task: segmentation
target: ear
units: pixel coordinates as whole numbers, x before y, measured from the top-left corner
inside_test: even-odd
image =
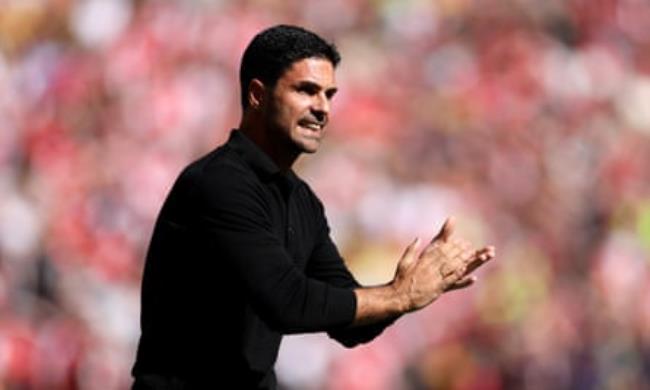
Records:
[[[266,92],[266,87],[262,81],[256,78],[255,78],[250,81],[248,88],[248,96],[247,94],[248,102],[250,107],[255,110],[262,106],[263,106]]]

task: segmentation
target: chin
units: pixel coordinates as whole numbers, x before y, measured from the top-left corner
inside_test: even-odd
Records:
[[[313,142],[308,143],[310,144],[303,145],[303,149],[304,153],[307,153],[312,154],[317,152],[319,148],[320,144],[320,141],[316,141],[315,143]]]
[[[297,148],[298,149],[300,153],[312,154],[317,152],[318,148],[319,147],[310,147],[303,145],[298,145]]]
[[[294,142],[294,145],[299,152],[303,153],[311,154],[316,153],[320,145],[320,140],[306,139],[304,139],[297,142]]]

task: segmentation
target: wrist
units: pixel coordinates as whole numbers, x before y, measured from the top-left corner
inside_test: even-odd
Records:
[[[399,314],[404,314],[412,311],[412,302],[408,294],[394,281],[389,284],[392,295],[392,300],[396,309]]]

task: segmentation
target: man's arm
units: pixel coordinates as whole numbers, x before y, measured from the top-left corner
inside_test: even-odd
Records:
[[[322,205],[318,204],[321,210],[321,232],[320,237],[313,251],[307,264],[306,275],[323,281],[334,286],[347,288],[351,290],[362,287],[361,285],[354,277],[346,266],[335,245],[331,239],[329,233],[329,228],[323,212]],[[370,342],[382,333],[385,328],[393,324],[399,316],[395,316],[361,326],[350,327],[349,324],[327,330],[327,335],[346,347],[350,348],[360,344]]]
[[[229,166],[216,166],[209,169],[217,171],[200,179],[196,193],[199,197],[195,201],[200,207],[199,222],[215,252],[233,274],[228,276],[236,279],[257,313],[274,329],[285,334],[291,333],[314,332],[351,326],[352,327],[394,320],[398,315],[418,309],[423,299],[429,303],[434,299],[431,289],[450,287],[457,279],[444,286],[435,279],[432,264],[454,271],[454,262],[458,262],[457,245],[436,239],[415,262],[413,250],[407,252],[400,262],[395,278],[389,287],[367,288],[356,289],[341,287],[307,276],[297,268],[279,240],[271,230],[270,217],[266,210],[261,190],[247,174]]]
[[[453,219],[445,224],[438,235],[421,255],[420,264],[416,266],[414,257],[417,249],[417,241],[410,245],[400,260],[393,282],[380,286],[362,287],[351,274],[344,263],[329,235],[329,230],[322,206],[319,201],[322,223],[321,238],[308,263],[307,275],[340,287],[355,288],[356,302],[355,319],[349,326],[329,330],[328,335],[347,347],[370,341],[382,333],[384,329],[392,324],[402,315],[416,309],[413,305],[421,284],[428,285],[439,284],[432,289],[444,292],[469,286],[476,280],[467,275],[480,265],[494,256],[494,249],[490,247],[474,252],[469,252],[469,243],[451,237],[453,226]],[[434,267],[433,259],[447,268],[454,264],[465,269],[460,279],[436,281],[435,277],[427,276]],[[444,256],[459,256],[465,254],[465,262],[456,259],[456,263],[439,257]],[[408,285],[414,286],[412,292],[407,289]],[[422,268],[429,272],[423,272]]]
[[[322,331],[346,325],[354,320],[356,298],[352,289],[339,287],[308,277],[299,269],[273,230],[263,189],[252,175],[236,167],[215,164],[207,167],[197,183],[194,202],[198,208],[198,227],[215,256],[221,270],[229,272],[221,276],[230,280],[230,284],[237,287],[232,294],[243,294],[254,310],[272,329],[284,334]]]

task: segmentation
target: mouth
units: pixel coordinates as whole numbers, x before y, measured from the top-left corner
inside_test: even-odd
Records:
[[[297,124],[301,127],[309,130],[313,132],[319,133],[322,132],[322,131],[324,127],[324,123],[320,123],[309,121],[301,121]]]

